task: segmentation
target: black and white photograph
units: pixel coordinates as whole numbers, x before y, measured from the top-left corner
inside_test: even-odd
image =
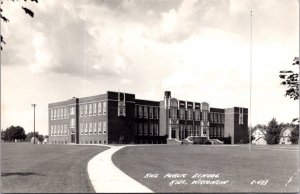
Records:
[[[300,110],[299,20],[300,0],[0,0],[1,28],[1,193],[267,193],[299,193],[299,126]]]

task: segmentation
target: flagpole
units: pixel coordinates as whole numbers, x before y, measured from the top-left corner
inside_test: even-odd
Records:
[[[251,146],[252,142],[251,141],[252,125],[252,114],[251,116],[252,108],[252,11],[251,9],[250,16],[250,105],[249,110],[250,108],[249,113],[249,151],[251,151]]]

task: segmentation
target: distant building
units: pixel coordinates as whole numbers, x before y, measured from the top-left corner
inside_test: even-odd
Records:
[[[285,127],[287,128],[283,128],[281,131],[280,135],[280,139],[279,144],[292,144],[291,139],[290,141],[291,137],[291,133],[293,130],[293,128],[291,127]]]
[[[220,139],[230,137],[232,143],[246,143],[248,135],[248,109],[244,108],[236,107],[225,109],[210,107],[208,103],[204,102],[193,102],[175,99],[171,97],[171,92],[166,90],[163,101],[154,101],[150,100],[136,99],[134,94],[107,91],[107,93],[99,95],[81,98],[74,98],[64,101],[49,104],[49,144],[65,144],[69,143],[80,144],[102,144],[125,143],[139,143],[156,144],[167,143],[167,139],[173,139],[182,140],[188,137],[205,137],[209,139]]]
[[[256,128],[257,129],[253,130],[252,135],[254,138],[252,141],[252,144],[261,145],[266,145],[267,143],[265,139],[266,131],[265,129],[260,128]]]

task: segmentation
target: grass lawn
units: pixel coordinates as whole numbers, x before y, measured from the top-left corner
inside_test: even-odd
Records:
[[[2,190],[3,193],[13,192],[14,193],[20,192],[24,193],[34,192],[45,193],[49,192],[53,193],[76,192],[76,193],[83,192],[94,192],[93,188],[89,180],[87,169],[87,162],[97,154],[107,149],[106,147],[95,146],[63,145],[36,145],[25,143],[1,143],[1,168]]]
[[[254,146],[250,152],[247,145],[235,146],[220,146],[178,145],[158,145],[154,146],[134,146],[126,147],[113,155],[113,160],[114,164],[127,174],[155,192],[295,192],[299,191],[299,181],[298,172],[299,154],[297,146]],[[198,180],[200,178],[191,178],[195,173],[204,174],[219,174],[219,178],[201,178],[201,180],[207,180],[214,181],[218,180],[223,181],[229,180],[225,185],[191,184],[194,180]],[[187,174],[185,178],[163,178],[168,173]],[[185,180],[186,184],[168,185],[173,180]],[[159,178],[143,178],[148,173],[157,173]],[[267,180],[266,185],[255,185],[253,180]]]

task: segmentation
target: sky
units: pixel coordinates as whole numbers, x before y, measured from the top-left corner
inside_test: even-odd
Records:
[[[280,122],[291,122],[299,113],[298,102],[284,96],[286,87],[280,85],[279,70],[299,70],[292,65],[294,57],[299,56],[299,6],[297,0],[174,0],[45,0],[37,2],[17,2],[3,1],[3,14],[10,20],[7,24],[1,21],[1,32],[6,42],[1,53],[1,128],[5,129],[12,125],[20,125],[28,132],[33,131],[33,103],[37,104],[36,111],[36,131],[43,135],[48,135],[48,103],[66,100],[71,98],[102,94],[108,91],[122,91],[136,94],[136,98],[155,100],[162,100],[166,90],[170,90],[173,97],[183,100],[202,102],[207,101],[211,107],[228,108],[235,106],[250,108],[250,23],[250,11],[253,10],[252,23],[252,82],[251,125],[266,124],[274,117]],[[35,14],[34,18],[26,15],[21,8],[23,6],[30,8]]]

